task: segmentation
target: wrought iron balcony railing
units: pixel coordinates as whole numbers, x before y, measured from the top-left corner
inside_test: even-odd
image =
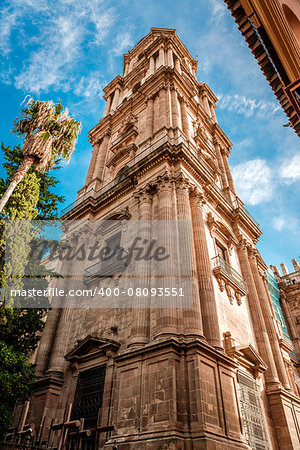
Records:
[[[212,263],[213,271],[218,274],[225,278],[225,283],[227,281],[237,288],[245,295],[248,291],[246,282],[242,276],[234,269],[220,256],[215,256],[217,257],[212,258]]]
[[[84,274],[84,278],[87,279],[109,277],[111,277],[119,273],[122,273],[126,268],[125,261],[126,263],[126,257],[129,253],[122,249],[122,253],[120,248],[116,248],[115,250],[111,250],[111,257],[109,254],[106,256],[106,260],[99,261],[85,269]]]
[[[259,227],[259,224],[253,217],[245,207],[242,201],[237,197],[236,200],[235,200],[232,202],[234,210],[238,211],[239,210],[243,211],[254,224],[258,227]]]
[[[196,148],[189,143],[182,135],[176,138],[171,138],[166,134],[155,142],[147,147],[126,163],[126,169],[122,174],[122,180],[119,176],[98,190],[91,189],[77,198],[78,199],[61,211],[63,216],[69,212],[74,208],[82,204],[87,200],[92,198],[94,199],[98,199],[103,195],[108,193],[115,188],[121,187],[121,183],[125,185],[129,182],[130,178],[129,177],[133,170],[141,164],[150,155],[156,154],[158,152],[163,148],[164,144],[168,144],[174,146],[182,145],[185,149],[193,155],[207,172],[212,176],[213,170],[210,166],[202,157],[197,154]]]

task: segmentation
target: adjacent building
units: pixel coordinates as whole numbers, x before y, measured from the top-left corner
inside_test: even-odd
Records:
[[[224,0],[228,7],[249,47],[289,120],[289,124],[300,137],[300,4],[298,0]]]
[[[190,258],[192,262],[192,284],[189,307],[158,308],[153,304],[132,308],[53,308],[50,312],[36,355],[37,377],[34,397],[22,408],[17,408],[10,439],[19,439],[26,424],[34,424],[37,443],[69,448],[146,449],[299,449],[300,400],[286,359],[293,350],[294,336],[289,333],[278,310],[277,297],[271,300],[267,287],[266,266],[255,247],[261,233],[257,223],[248,212],[236,193],[228,161],[232,144],[219,125],[215,112],[217,98],[205,82],[198,82],[196,76],[197,64],[173,29],[154,28],[124,57],[123,72],[104,88],[106,105],[104,115],[88,135],[93,151],[85,183],[73,204],[65,210],[63,219],[78,221],[77,230],[69,237],[83,243],[86,238],[85,220],[102,220],[106,225],[97,231],[96,238],[119,244],[124,240],[131,221],[173,223],[182,221],[191,224],[192,234],[181,233],[180,259]],[[94,286],[96,266],[85,266],[89,286]],[[162,224],[164,239],[171,239],[171,229]],[[106,224],[110,220],[120,221],[120,228],[112,229]],[[121,279],[125,274],[114,260]],[[116,286],[119,281],[112,277],[111,284]],[[281,333],[276,325],[282,319]],[[142,233],[149,233],[145,225]]]

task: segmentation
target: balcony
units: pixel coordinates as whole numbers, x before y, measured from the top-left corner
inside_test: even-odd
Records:
[[[252,224],[253,222],[255,226],[259,228],[259,224],[247,210],[244,205],[242,201],[237,197],[236,200],[235,200],[232,202],[235,213],[237,213],[241,212],[242,214],[244,213],[247,217],[247,218],[251,220]]]
[[[241,304],[241,298],[248,293],[247,285],[243,277],[234,269],[220,256],[215,256],[217,257],[212,258],[212,264],[213,272],[216,277],[221,291],[227,290],[226,291],[231,304],[233,304],[234,297],[239,305]]]
[[[294,272],[283,276],[280,278],[280,282],[284,283],[287,286],[292,286],[297,284],[300,283],[300,271],[296,272]]]
[[[136,155],[130,161],[126,162],[126,170],[122,179],[118,176],[110,182],[102,187],[98,190],[91,189],[85,193],[83,189],[81,190],[82,194],[71,204],[62,210],[62,216],[64,216],[72,211],[77,209],[92,201],[98,201],[131,183],[131,175],[149,159],[155,157],[163,152],[167,149],[171,150],[170,146],[183,149],[187,153],[195,158],[202,169],[204,174],[213,181],[213,170],[207,162],[202,157],[198,155],[196,149],[181,135],[177,138],[171,138],[166,134],[155,142],[139,152],[136,149]]]
[[[120,274],[124,272],[126,268],[126,256],[129,254],[123,249],[117,248],[111,252],[111,256],[108,255],[106,260],[99,261],[85,269],[84,274],[84,278],[87,283],[92,281],[94,279],[100,279],[106,277],[112,277],[116,275]]]

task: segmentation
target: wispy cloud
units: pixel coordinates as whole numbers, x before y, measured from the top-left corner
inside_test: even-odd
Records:
[[[120,32],[115,38],[112,52],[114,56],[119,56],[123,54],[123,53],[127,53],[128,50],[131,49],[134,44],[133,40],[131,36],[131,32],[129,31],[123,31],[125,32]]]
[[[9,44],[11,32],[13,28],[16,24],[18,15],[16,11],[11,11],[7,8],[4,8],[0,14],[0,51],[2,55],[6,55],[11,51],[10,42]]]
[[[13,31],[22,32],[22,28],[26,27],[26,18],[28,14],[36,24],[34,34],[27,36],[26,43],[29,47],[24,58],[22,67],[15,67],[14,77],[5,77],[6,82],[12,81],[17,88],[38,95],[42,92],[47,92],[51,89],[74,90],[78,95],[89,96],[90,92],[98,89],[96,81],[92,78],[83,90],[77,88],[83,84],[81,75],[74,75],[74,69],[79,59],[84,53],[86,46],[99,46],[108,34],[115,20],[114,10],[110,8],[100,0],[88,0],[82,3],[75,0],[64,0],[58,3],[53,0],[42,2],[35,0],[16,0],[7,9],[5,16],[1,17],[0,49],[4,55],[8,52],[10,39]],[[54,7],[56,14],[52,15]]]
[[[293,156],[285,159],[282,164],[279,171],[279,175],[281,179],[284,184],[291,184],[300,180],[300,154],[294,154]]]
[[[290,214],[288,216],[284,216],[280,214],[272,218],[271,223],[273,227],[276,231],[281,232],[284,230],[296,235],[299,235],[300,228],[300,224],[298,218],[294,217]]]
[[[15,84],[18,89],[28,90],[39,95],[41,91],[48,91],[52,86],[60,87],[66,76],[62,68],[73,62],[79,50],[80,33],[76,28],[70,18],[60,16],[50,25],[44,35],[45,41],[43,46],[33,53],[24,70],[15,77]]]
[[[238,194],[245,202],[251,205],[256,205],[265,201],[269,201],[272,197],[273,191],[272,187],[271,170],[264,159],[255,159],[241,163],[233,167],[232,173]]]
[[[254,99],[243,96],[237,95],[228,95],[218,94],[219,99],[218,106],[221,109],[226,109],[237,113],[246,117],[250,117],[256,114],[262,117],[273,115],[280,110],[280,106],[274,102],[272,102],[261,100],[258,101]]]
[[[90,98],[99,96],[102,91],[104,84],[101,80],[101,78],[100,74],[94,73],[96,74],[91,74],[87,77],[81,77],[77,84],[75,86],[74,93],[78,96],[83,96],[86,98]]]
[[[219,24],[221,20],[225,15],[227,13],[228,13],[226,6],[223,0],[210,0],[210,2],[212,9],[212,17],[213,21]]]
[[[285,218],[281,216],[276,216],[278,217],[274,217],[272,221],[273,226],[278,232],[282,231],[286,224],[286,220]]]

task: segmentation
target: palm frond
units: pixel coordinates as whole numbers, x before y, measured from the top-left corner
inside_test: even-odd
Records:
[[[57,158],[69,160],[75,148],[77,140],[78,134],[81,128],[81,123],[70,117],[69,112],[67,108],[64,109],[60,100],[56,105],[53,101],[34,101],[31,97],[23,109],[20,116],[14,121],[13,132],[24,137],[23,154],[34,156],[36,160],[35,166],[37,170],[43,171],[52,167]]]

